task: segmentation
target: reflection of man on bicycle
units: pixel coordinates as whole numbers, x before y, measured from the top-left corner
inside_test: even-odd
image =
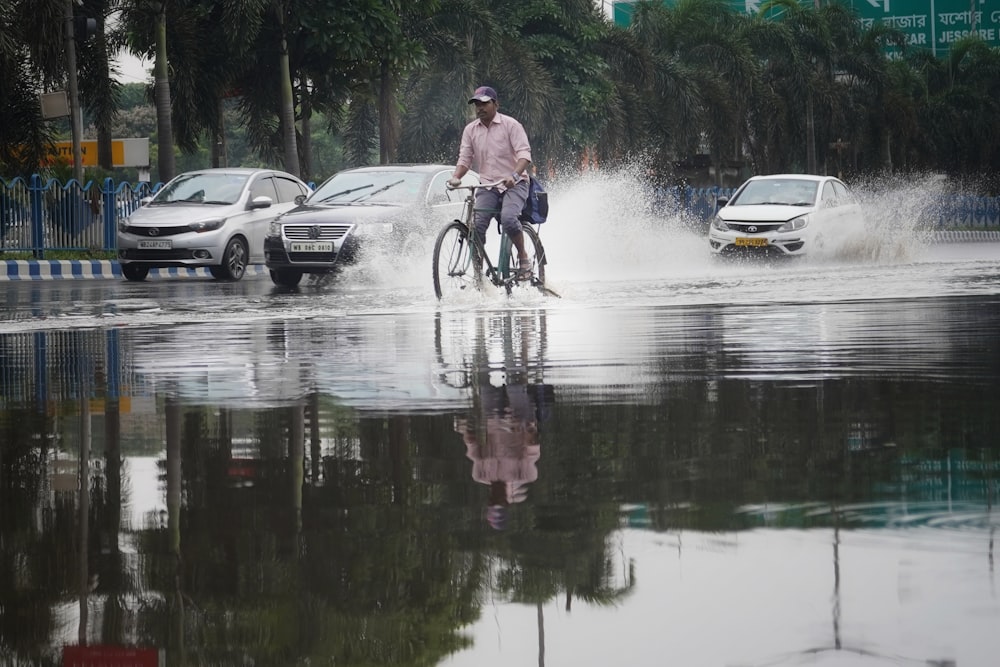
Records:
[[[497,188],[481,189],[476,192],[475,209],[500,210],[500,223],[518,251],[519,263],[517,274],[518,279],[531,279],[532,269],[525,247],[519,216],[529,193],[528,180],[525,173],[531,162],[531,149],[524,127],[513,117],[498,113],[497,93],[492,87],[478,87],[468,103],[475,104],[477,119],[467,124],[463,131],[457,164],[449,184],[456,186],[474,164],[483,183],[502,182]],[[486,232],[492,218],[492,213],[476,211],[475,224],[480,241],[484,243]]]
[[[483,423],[478,425],[465,419],[455,419],[455,430],[462,434],[467,450],[466,455],[473,463],[472,476],[477,482],[489,486],[487,520],[493,528],[502,529],[506,526],[508,507],[524,500],[527,495],[527,487],[538,478],[537,463],[540,457],[539,430],[535,396],[530,393],[529,386],[522,384],[494,387],[486,377],[480,388],[482,401]]]

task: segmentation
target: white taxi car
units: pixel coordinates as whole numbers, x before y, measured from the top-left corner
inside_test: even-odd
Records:
[[[752,177],[742,184],[731,198],[718,198],[720,206],[709,227],[708,240],[711,252],[719,255],[738,254],[791,256],[804,254],[822,247],[827,240],[842,234],[845,229],[863,223],[862,213],[856,199],[846,184],[835,177],[803,174],[778,174]]]

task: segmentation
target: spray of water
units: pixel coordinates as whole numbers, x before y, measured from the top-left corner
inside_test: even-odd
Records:
[[[708,221],[692,218],[685,210],[663,210],[639,166],[562,175],[546,183],[549,192],[550,216],[539,229],[548,259],[545,282],[567,298],[587,294],[587,283],[627,281],[652,282],[670,281],[676,287],[692,286],[702,289],[749,274],[771,273],[775,265],[756,261],[720,261],[710,254],[706,238]],[[825,264],[878,265],[912,262],[919,257],[929,239],[929,213],[948,186],[942,179],[930,175],[904,178],[874,177],[851,184],[863,214],[863,224],[845,227],[825,236],[825,248],[778,271],[812,271]],[[347,268],[335,282],[342,286],[378,289],[406,289],[433,297],[431,272],[433,246],[441,223],[424,220],[411,223],[423,230],[402,246],[370,242],[357,265]],[[493,305],[507,300],[503,293],[491,290],[486,294],[462,296],[460,306]],[[488,252],[496,257],[498,237],[493,228],[488,235]],[[515,301],[528,303],[540,297],[533,292],[515,296]]]
[[[931,239],[931,213],[948,187],[946,180],[938,175],[909,175],[903,176],[882,175],[865,178],[852,183],[853,190],[860,203],[864,225],[846,228],[828,245],[828,254],[837,260],[856,263],[892,264],[909,262],[918,259]]]

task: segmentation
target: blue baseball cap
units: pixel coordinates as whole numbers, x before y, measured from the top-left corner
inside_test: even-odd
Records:
[[[492,87],[484,86],[480,86],[475,90],[474,95],[470,98],[468,103],[471,104],[478,101],[483,103],[497,100],[497,93]]]

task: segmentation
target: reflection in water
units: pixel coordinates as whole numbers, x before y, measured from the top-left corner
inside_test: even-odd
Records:
[[[994,592],[992,508],[999,488],[996,310],[954,303],[927,312],[940,318],[932,343],[883,309],[833,308],[798,319],[799,336],[785,334],[781,313],[760,318],[744,307],[620,312],[604,331],[575,329],[558,311],[443,312],[372,323],[368,317],[231,327],[222,338],[249,353],[207,353],[190,340],[200,329],[87,331],[0,335],[0,664],[53,665],[65,645],[163,650],[166,664],[781,664],[779,659],[830,646],[867,655],[987,665],[997,642],[981,630],[1000,614]],[[515,506],[499,532],[482,520],[484,503]],[[892,343],[863,335],[864,316],[894,329]],[[503,494],[490,502],[482,482],[503,481]],[[611,332],[617,347],[606,347],[597,337]]]
[[[455,430],[462,435],[467,457],[472,463],[472,478],[489,488],[486,518],[491,527],[500,531],[507,527],[510,507],[527,499],[529,485],[538,479],[538,462],[541,455],[540,431],[542,423],[550,413],[554,394],[553,388],[542,382],[545,342],[545,313],[511,314],[503,313],[499,322],[487,322],[483,317],[475,320],[475,339],[470,342],[475,353],[467,367],[448,369],[459,372],[459,377],[470,377],[473,412],[468,417],[455,419]],[[503,352],[499,360],[490,361],[489,341],[496,341]],[[443,360],[439,334],[438,357]],[[487,324],[498,324],[487,332]],[[441,328],[440,313],[437,319],[439,332]]]

